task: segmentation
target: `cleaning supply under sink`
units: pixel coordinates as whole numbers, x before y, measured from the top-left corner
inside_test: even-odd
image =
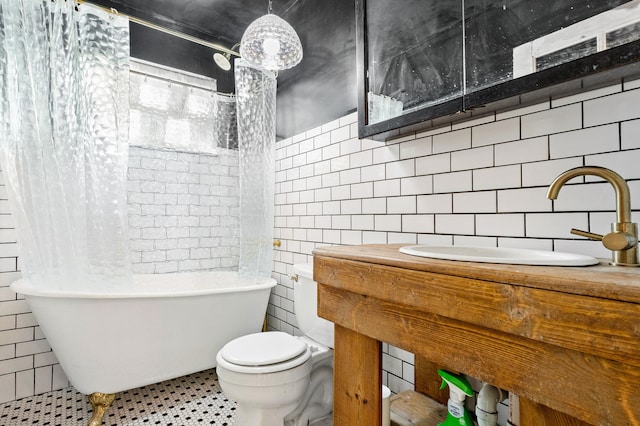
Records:
[[[443,381],[440,389],[444,389],[448,384],[450,394],[447,405],[448,411],[445,421],[437,426],[474,426],[473,420],[464,405],[466,396],[473,396],[473,391],[468,381],[461,375],[454,374],[445,370],[437,370]]]

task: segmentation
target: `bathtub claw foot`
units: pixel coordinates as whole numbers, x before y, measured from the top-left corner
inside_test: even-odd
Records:
[[[111,405],[115,398],[115,394],[108,394],[96,392],[89,395],[88,399],[91,404],[93,408],[93,415],[89,421],[88,426],[98,426],[102,425],[102,419],[106,411]]]

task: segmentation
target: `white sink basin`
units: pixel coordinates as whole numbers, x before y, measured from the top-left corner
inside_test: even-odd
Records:
[[[535,265],[560,266],[585,266],[597,264],[598,260],[592,257],[583,255],[550,251],[511,248],[460,246],[443,246],[415,245],[400,247],[400,252],[411,255],[423,257],[448,260],[508,264]]]

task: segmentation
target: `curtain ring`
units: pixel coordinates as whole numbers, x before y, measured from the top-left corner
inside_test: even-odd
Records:
[[[110,8],[110,13],[109,18],[110,20],[114,20],[115,18],[119,16],[119,14],[118,10],[114,8]]]

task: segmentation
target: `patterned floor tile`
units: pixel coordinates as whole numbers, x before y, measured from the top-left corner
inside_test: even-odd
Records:
[[[209,425],[230,426],[235,424],[236,403],[228,399],[221,391],[215,371],[211,369],[175,379],[130,390],[117,394],[115,400],[103,418],[103,426],[134,426],[151,425],[174,426]],[[0,405],[0,425],[7,426],[29,425],[48,426],[75,426],[87,424],[92,414],[92,408],[85,395],[78,393],[73,387],[36,396],[13,401]]]

